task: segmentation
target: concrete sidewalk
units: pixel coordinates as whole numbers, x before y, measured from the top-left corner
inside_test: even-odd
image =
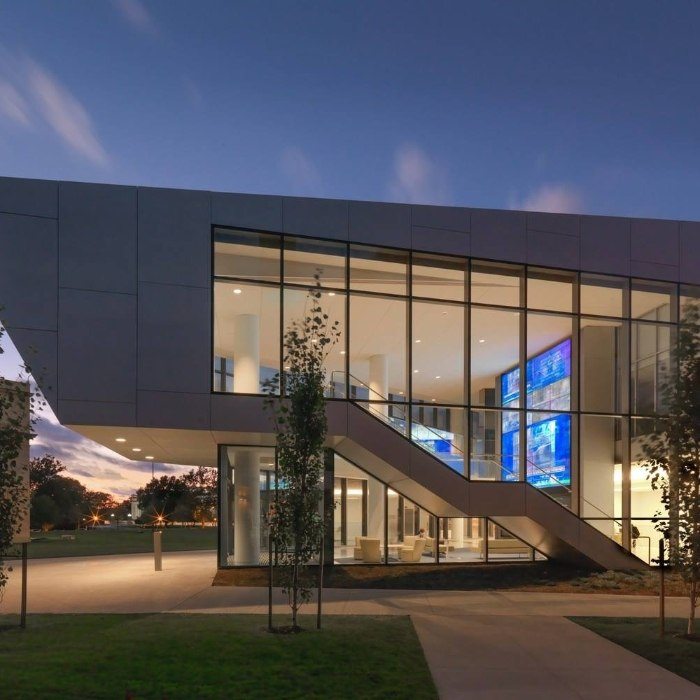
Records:
[[[700,700],[700,688],[565,619],[573,615],[650,617],[657,614],[659,600],[653,597],[588,594],[531,593],[507,591],[462,592],[454,591],[407,591],[327,589],[324,594],[326,614],[411,615],[441,697],[483,700],[585,698],[600,700],[666,700]],[[65,613],[115,612],[266,613],[267,589],[210,586],[215,570],[215,555],[211,552],[166,553],[163,572],[154,572],[152,555],[134,555],[29,561],[29,612]],[[19,568],[11,576],[0,613],[16,612],[19,605]],[[668,599],[667,615],[684,617],[687,605],[685,599]],[[283,613],[288,610],[284,597],[275,591],[275,611]]]

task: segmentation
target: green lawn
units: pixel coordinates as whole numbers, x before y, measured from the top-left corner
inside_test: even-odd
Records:
[[[659,637],[659,618],[612,618],[590,617],[571,617],[573,621],[649,660],[695,683],[700,685],[700,642],[687,640],[674,636],[679,633],[685,633],[687,621],[683,619],[666,619],[667,634],[663,639]]]
[[[0,692],[14,700],[52,698],[124,698],[160,700],[230,698],[403,698],[419,700],[438,697],[412,623],[408,617],[326,616],[322,631],[313,630],[314,616],[302,617],[302,625],[311,629],[296,635],[269,634],[264,628],[267,618],[260,615],[230,615],[133,614],[127,615],[30,615],[26,631],[8,626],[18,618],[0,615]]]
[[[32,533],[32,540],[28,547],[28,558],[40,558],[153,552],[152,530],[133,527],[73,531],[51,531],[47,533]],[[177,551],[217,549],[217,529],[213,527],[200,528],[171,527],[163,530],[162,541],[164,551]],[[75,535],[75,540],[61,539],[61,535]]]

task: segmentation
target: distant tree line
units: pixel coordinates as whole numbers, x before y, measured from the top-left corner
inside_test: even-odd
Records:
[[[204,525],[217,519],[217,474],[215,469],[200,466],[180,476],[164,476],[153,479],[136,493],[138,505],[142,512],[140,521],[146,524],[161,523],[166,525],[173,522]]]
[[[56,458],[48,454],[42,457],[30,459],[30,488],[31,492],[30,515],[30,522],[33,529],[49,530],[54,528],[63,529],[73,529],[88,522],[93,515],[109,513],[115,513],[115,517],[123,514],[124,507],[108,493],[89,490],[76,479],[65,476],[66,467]]]
[[[76,479],[65,476],[66,466],[59,460],[49,454],[30,460],[30,483],[31,487],[30,520],[32,529],[73,529],[83,526],[88,527],[109,520],[126,521],[131,513],[131,499],[118,501],[109,493],[90,490]],[[217,493],[217,477],[215,468],[198,467],[180,476],[165,476],[152,480],[136,493],[138,505],[143,514],[137,519],[139,523],[150,525],[158,522],[166,525],[173,522],[204,525],[216,519]]]

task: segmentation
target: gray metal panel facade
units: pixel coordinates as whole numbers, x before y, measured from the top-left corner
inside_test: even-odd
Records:
[[[0,178],[0,300],[3,321],[24,359],[39,370],[48,399],[62,422],[71,424],[226,429],[225,397],[211,396],[211,226],[217,224],[496,260],[700,284],[700,223],[317,199]]]

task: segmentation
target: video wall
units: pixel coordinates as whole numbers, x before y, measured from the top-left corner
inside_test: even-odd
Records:
[[[569,414],[551,413],[547,411],[566,411],[570,409],[571,373],[571,339],[567,339],[526,361],[526,405],[527,411],[526,440],[526,477],[528,482],[539,488],[547,488],[571,484],[571,418]],[[506,481],[518,481],[519,431],[519,412],[503,410],[501,424],[502,479]],[[520,375],[517,367],[500,376],[501,404],[504,409],[520,407]]]

